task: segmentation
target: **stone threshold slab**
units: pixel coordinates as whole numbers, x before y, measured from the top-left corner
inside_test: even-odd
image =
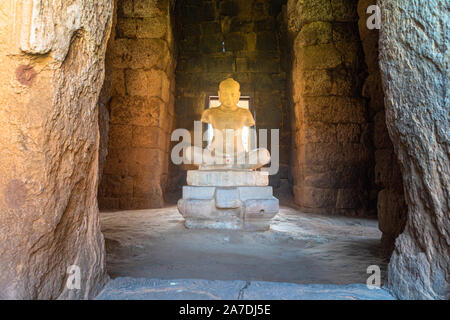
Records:
[[[337,285],[333,284],[303,284],[276,282],[258,281],[185,279],[164,280],[159,279],[120,277],[110,281],[102,291],[95,299],[100,300],[236,300],[240,299],[247,300],[396,300],[384,289],[370,289],[364,284]]]

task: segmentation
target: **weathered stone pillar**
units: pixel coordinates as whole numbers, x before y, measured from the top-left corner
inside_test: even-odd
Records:
[[[106,280],[104,256],[104,241],[99,226],[97,202],[98,162],[98,125],[97,102],[104,75],[104,57],[111,24],[112,0],[91,1],[87,0],[65,1],[23,1],[5,0],[0,2],[0,109],[0,299],[24,299],[87,298],[95,296]],[[68,278],[67,267],[77,265],[80,272],[80,288],[70,290],[66,285]]]
[[[369,213],[370,172],[371,168],[371,143],[369,136],[366,100],[360,95],[364,72],[363,55],[357,25],[357,2],[350,0],[307,0],[303,1],[289,0],[287,10],[289,30],[293,39],[293,62],[292,79],[294,119],[293,120],[294,154],[292,166],[294,185],[294,200],[304,211],[317,213],[355,215],[365,215]]]
[[[392,141],[401,164],[408,208],[408,215],[405,230],[396,240],[395,247],[388,269],[387,285],[398,298],[442,299],[450,299],[450,230],[449,215],[450,183],[449,174],[450,170],[449,107],[449,61],[448,46],[450,42],[448,30],[448,13],[450,9],[450,0],[440,0],[416,1],[410,0],[381,0],[382,22],[380,36],[380,63],[385,94],[387,124]]]
[[[107,61],[108,82],[102,95],[104,103],[99,106],[105,106],[111,113],[103,112],[104,117],[100,120],[103,126],[101,154],[107,154],[99,192],[99,209],[137,209],[158,208],[164,205],[163,193],[167,183],[168,173],[170,136],[174,122],[175,59],[174,37],[172,31],[172,14],[173,0],[151,0],[145,1],[117,0],[117,8],[115,16],[116,24],[108,46]]]

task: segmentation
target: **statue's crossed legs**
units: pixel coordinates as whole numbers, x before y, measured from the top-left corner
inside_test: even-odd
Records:
[[[248,152],[243,152],[239,154],[231,155],[224,154],[216,151],[215,150],[203,149],[196,146],[187,147],[183,156],[184,158],[184,163],[189,164],[199,165],[201,170],[224,169],[249,169],[253,170],[261,167],[270,162],[270,154],[268,150],[264,148],[255,149]]]

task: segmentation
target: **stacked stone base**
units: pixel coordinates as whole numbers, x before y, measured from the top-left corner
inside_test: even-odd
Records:
[[[248,171],[188,171],[188,186],[183,186],[183,196],[178,202],[178,209],[185,219],[186,228],[230,229],[252,231],[267,231],[270,227],[270,221],[279,212],[279,201],[273,195],[272,187],[268,186],[268,176],[266,172]],[[232,185],[234,181],[239,181],[239,185]]]

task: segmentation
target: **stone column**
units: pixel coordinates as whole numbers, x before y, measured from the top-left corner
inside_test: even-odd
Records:
[[[166,186],[168,178],[169,150],[170,137],[174,120],[175,61],[174,40],[172,30],[172,11],[173,1],[166,0],[158,1],[145,1],[117,0],[116,24],[108,46],[107,67],[110,83],[106,85],[104,94],[110,102],[106,105],[111,114],[103,120],[104,125],[102,151],[108,150],[99,191],[99,204],[101,209],[136,209],[159,208],[164,205],[163,192]],[[109,127],[104,123],[109,120]]]
[[[393,144],[401,164],[408,212],[405,230],[396,240],[395,247],[388,269],[387,284],[393,294],[400,298],[411,299],[450,299],[450,216],[450,188],[449,97],[449,59],[448,46],[450,42],[448,30],[448,13],[450,9],[450,0],[440,0],[416,1],[410,0],[381,0],[382,22],[380,34],[380,63],[385,96],[387,124]]]
[[[104,75],[104,58],[111,25],[112,0],[81,0],[71,1],[69,6],[65,1],[23,1],[5,0],[0,3],[0,113],[0,299],[22,299],[89,298],[95,296],[106,280],[104,253],[104,241],[99,226],[97,202],[98,160],[98,125],[97,102]],[[80,289],[70,290],[66,285],[68,278],[67,267],[77,265],[80,272]]]
[[[371,214],[369,204],[371,161],[371,144],[369,132],[366,101],[361,95],[364,71],[363,56],[357,23],[357,2],[349,0],[308,0],[302,1],[290,0],[287,7],[288,25],[293,41],[293,57],[292,86],[294,117],[293,122],[294,154],[292,166],[294,185],[294,201],[306,212],[330,214],[361,215]]]

